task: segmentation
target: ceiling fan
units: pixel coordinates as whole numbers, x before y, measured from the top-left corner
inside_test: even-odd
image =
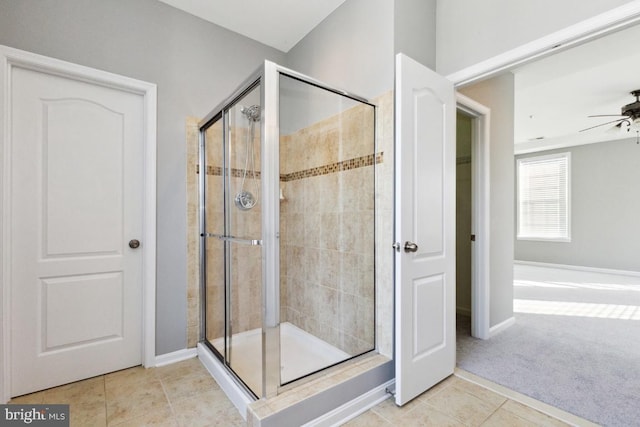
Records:
[[[621,109],[621,114],[607,115],[592,115],[587,117],[620,117],[617,119],[580,130],[580,132],[611,124],[618,128],[622,129],[625,125],[628,133],[633,125],[636,125],[637,143],[640,143],[640,90],[635,90],[629,93],[636,98],[635,102],[625,105]]]

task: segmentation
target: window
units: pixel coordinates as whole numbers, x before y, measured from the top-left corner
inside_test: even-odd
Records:
[[[517,207],[518,211],[517,238],[523,240],[546,240],[570,242],[570,205],[569,201],[570,193],[570,152],[549,155],[517,159]]]

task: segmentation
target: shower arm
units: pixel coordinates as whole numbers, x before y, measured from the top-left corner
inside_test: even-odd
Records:
[[[209,237],[224,241],[228,241],[236,243],[245,244],[253,246],[262,246],[262,240],[240,238],[232,236],[228,236],[210,233],[202,233],[201,236],[204,237]]]

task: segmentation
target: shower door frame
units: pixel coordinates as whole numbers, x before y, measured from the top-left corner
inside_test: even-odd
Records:
[[[200,172],[198,182],[199,204],[199,245],[200,307],[200,323],[199,340],[219,359],[233,379],[251,398],[260,398],[233,369],[229,362],[229,341],[231,334],[230,294],[231,280],[228,276],[231,269],[231,242],[249,243],[253,245],[262,246],[262,240],[243,241],[227,235],[230,228],[229,217],[227,212],[230,207],[228,191],[229,187],[229,179],[227,171],[229,156],[226,152],[230,142],[228,138],[229,125],[228,112],[241,98],[257,87],[264,84],[263,72],[261,67],[242,83],[235,92],[212,110],[205,118],[198,123],[199,135],[198,167]],[[206,160],[205,133],[210,123],[222,121],[223,145],[225,152],[223,159],[223,187],[224,219],[224,236],[213,236],[206,232]],[[213,238],[221,240],[224,244],[223,252],[224,256],[224,303],[225,307],[224,320],[224,355],[207,340],[206,326],[207,298],[207,269],[206,254],[207,238]],[[264,270],[264,249],[262,249],[262,270]],[[260,88],[262,106],[263,90]],[[264,390],[264,376],[261,383]],[[261,128],[265,127],[262,119]]]
[[[267,60],[262,65],[246,79],[232,95],[227,98],[198,123],[199,133],[199,181],[200,263],[200,324],[201,324],[199,341],[203,343],[216,354],[239,385],[252,396],[258,398],[273,398],[282,390],[306,380],[313,378],[331,368],[331,366],[293,381],[284,385],[280,385],[280,376],[269,378],[268,372],[281,372],[280,351],[267,351],[267,347],[280,349],[280,179],[279,148],[280,143],[279,110],[280,74],[374,107],[373,133],[374,137],[374,156],[378,147],[376,133],[377,110],[376,105],[365,98],[337,88],[315,79]],[[224,114],[239,100],[256,86],[260,86],[260,104],[262,109],[260,142],[261,150],[261,211],[262,233],[260,242],[262,257],[262,356],[262,394],[258,397],[232,369],[226,361],[226,355],[220,355],[206,339],[206,241],[207,237],[205,216],[206,194],[205,196],[206,165],[203,128],[219,116],[219,120],[223,120],[223,135],[227,138],[227,122]],[[228,295],[230,279],[226,275],[229,270],[226,264],[231,261],[225,259],[225,309],[228,313]],[[339,365],[375,351],[377,347],[377,328],[374,327],[374,341],[372,350],[338,363]],[[225,354],[227,350],[228,314],[225,313]],[[227,187],[225,181],[224,203],[228,205]],[[376,166],[374,161],[374,184],[377,180]],[[226,207],[225,205],[225,234],[227,231]],[[374,219],[377,212],[377,203],[374,203]],[[376,321],[374,296],[374,326]],[[227,258],[228,245],[225,244],[225,253]],[[376,252],[374,243],[373,256],[375,260]],[[376,286],[375,267],[374,269],[374,286]],[[373,230],[375,243],[375,225]]]

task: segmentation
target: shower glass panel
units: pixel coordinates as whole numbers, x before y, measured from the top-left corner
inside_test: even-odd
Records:
[[[234,239],[229,241],[230,259],[229,304],[230,313],[227,333],[228,341],[228,354],[227,358],[229,365],[253,392],[259,395],[262,390],[262,339],[261,335],[262,315],[262,269],[261,246],[257,244],[261,238],[261,182],[260,165],[261,161],[260,134],[260,87],[257,86],[231,106],[226,112],[228,127],[228,197],[229,209],[227,210],[228,232]]]
[[[279,80],[279,154],[281,198],[280,205],[280,351],[282,385],[369,351],[375,348],[374,208],[375,126],[375,111],[372,105],[281,73]]]
[[[261,334],[262,310],[261,202],[260,149],[260,86],[255,86],[217,116],[205,126],[201,150],[204,155],[206,177],[204,181],[206,246],[205,337],[207,343],[253,394],[260,395],[262,391],[262,339]]]
[[[329,87],[296,72],[266,61],[264,65],[233,94],[200,123],[200,203],[202,322],[201,342],[223,363],[225,378],[228,374],[244,390],[258,398],[274,396],[291,383],[375,349],[375,166],[382,158],[375,145],[375,107],[364,99]]]

